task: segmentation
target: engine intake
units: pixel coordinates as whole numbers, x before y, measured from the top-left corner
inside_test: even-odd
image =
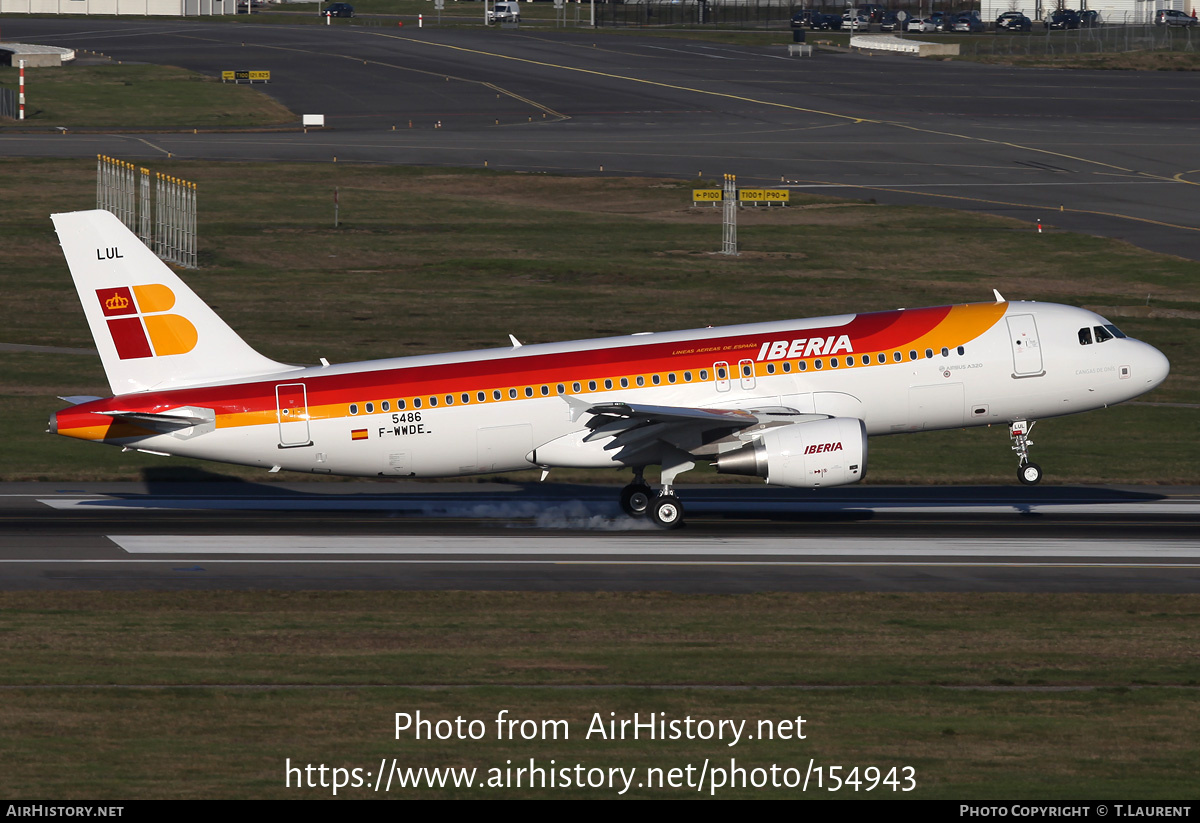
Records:
[[[719,473],[764,477],[768,484],[810,488],[848,484],[862,480],[866,471],[867,439],[864,421],[853,418],[832,418],[791,424],[766,430],[760,438],[742,447],[719,456],[715,465]]]

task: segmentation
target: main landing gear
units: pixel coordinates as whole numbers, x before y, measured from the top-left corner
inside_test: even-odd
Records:
[[[1036,485],[1041,481],[1043,474],[1041,467],[1029,460],[1028,448],[1034,443],[1028,437],[1036,421],[1014,421],[1010,427],[1010,437],[1013,442],[1012,450],[1018,454],[1019,464],[1017,475],[1020,482],[1025,485]]]
[[[648,516],[655,525],[664,529],[675,529],[683,526],[684,508],[679,498],[672,493],[672,487],[675,476],[695,466],[693,462],[687,461],[663,467],[662,486],[657,492],[646,483],[643,476],[644,467],[635,468],[634,481],[623,488],[620,497],[620,504],[623,511],[630,516],[639,517]]]

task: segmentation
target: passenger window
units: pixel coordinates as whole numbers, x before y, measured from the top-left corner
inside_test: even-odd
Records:
[[[429,405],[432,407],[436,407],[438,404],[438,398],[435,396],[429,398]]]
[[[815,361],[814,365],[817,370],[821,370],[823,368],[823,364],[822,360],[818,358]]]
[[[525,387],[524,392],[526,397],[532,397],[534,393],[532,387]]]
[[[855,362],[855,358],[852,356],[846,356],[846,366],[853,366]]]
[[[639,375],[635,380],[637,386],[641,387],[645,385],[644,377]]]
[[[717,379],[723,380],[727,378],[727,373],[725,367],[717,368]]]
[[[349,411],[351,415],[357,415],[359,411],[357,404],[350,404]]]
[[[742,367],[742,375],[747,377],[751,375],[752,371],[752,367],[748,364],[744,364]]]
[[[652,376],[652,383],[655,385],[659,385],[661,382],[661,378],[657,373]]]
[[[708,374],[707,369],[701,369],[699,372],[699,379],[703,381],[708,381]]]
[[[589,391],[596,391],[597,387],[597,383],[593,380],[594,381],[589,381],[588,385]]]
[[[510,388],[508,392],[509,399],[516,399],[518,395],[517,388]]]
[[[965,348],[961,345],[957,347],[957,352],[960,356],[965,354]]]
[[[878,364],[886,364],[886,353],[879,353],[877,356]]]
[[[909,360],[912,361],[916,360],[919,354],[914,350],[910,350],[909,355]]]
[[[692,373],[689,371],[684,371],[684,382],[692,382]]]
[[[494,390],[493,393],[493,399],[498,401],[499,400],[500,400],[502,395],[500,390]]]
[[[773,363],[769,363],[766,369],[768,374],[775,374],[775,366]]]
[[[604,385],[605,389],[613,389],[613,383],[611,379],[604,379]]]
[[[799,370],[802,371],[806,371],[807,369],[807,362],[805,361],[800,361],[798,365]]]
[[[540,388],[540,392],[542,396],[548,396],[549,392],[549,387],[546,385],[542,385]]]
[[[581,392],[582,388],[580,382],[572,382],[572,392],[577,393]]]
[[[944,358],[949,356],[949,349],[945,347],[944,346],[941,350],[941,354]]]
[[[444,399],[446,405],[452,405],[454,401],[453,395],[446,395]]]
[[[783,373],[791,373],[791,362],[784,362],[783,367]]]
[[[373,413],[374,409],[374,404],[370,402],[365,404],[365,411],[368,413]]]
[[[668,383],[672,384],[676,383],[677,379],[676,374],[673,372],[667,374]]]
[[[461,404],[469,404],[470,400],[470,395],[467,393],[462,393],[461,398]]]
[[[830,359],[830,364],[831,368],[837,368],[839,364],[839,359],[835,357]]]
[[[622,388],[628,388],[629,384],[628,378],[622,377],[620,380],[620,384]]]
[[[1089,345],[1093,342],[1091,330],[1089,327],[1082,327],[1078,333],[1078,338],[1080,345]]]
[[[381,405],[381,409],[384,413],[390,411],[390,405],[389,401],[382,401]]]
[[[404,410],[406,407],[406,401],[402,399],[397,401],[397,410]]]
[[[902,362],[902,354],[898,351],[893,352],[893,358],[895,362]]]
[[[933,356],[933,350],[931,349],[926,349],[925,352],[925,358],[930,360]]]
[[[559,396],[565,394],[565,384],[558,384],[556,387],[556,392]]]
[[[413,407],[416,408],[421,408],[421,399],[419,398],[414,398],[413,403]]]
[[[476,396],[478,402],[485,402],[486,398],[485,392],[479,391]]]

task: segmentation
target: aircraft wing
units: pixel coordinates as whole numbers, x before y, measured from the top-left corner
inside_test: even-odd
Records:
[[[594,430],[623,419],[633,424],[659,423],[664,424],[702,424],[725,427],[732,431],[754,425],[758,419],[754,414],[741,410],[708,409],[621,403],[606,403],[588,406],[587,412],[593,416],[585,425]]]

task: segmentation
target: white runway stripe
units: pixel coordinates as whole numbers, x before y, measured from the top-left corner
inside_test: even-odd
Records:
[[[599,555],[621,557],[678,556],[860,557],[877,556],[980,558],[985,557],[1192,559],[1200,557],[1200,540],[1086,540],[1035,538],[1018,542],[988,539],[868,538],[847,539],[767,537],[763,538],[671,537],[650,538],[626,533],[612,536],[372,536],[350,537],[301,535],[271,536],[108,535],[109,539],[129,554],[210,555],[224,554],[245,555],[432,555],[449,557],[471,555],[502,557],[536,556],[569,559]]]

